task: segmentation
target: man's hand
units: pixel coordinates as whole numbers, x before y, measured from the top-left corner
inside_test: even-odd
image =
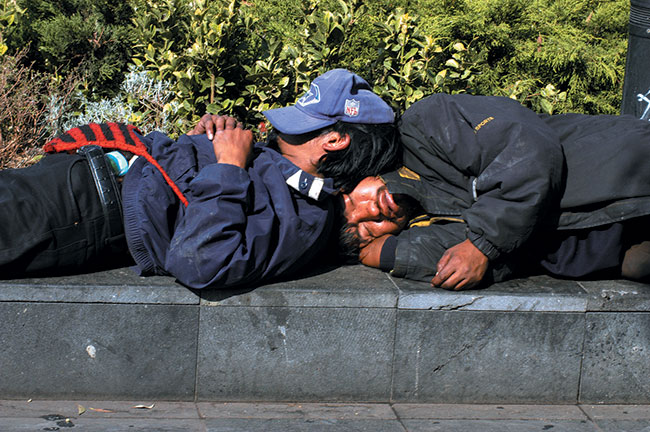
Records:
[[[217,128],[212,140],[214,152],[218,162],[237,166],[243,169],[246,168],[249,158],[252,153],[253,145],[253,133],[249,130],[244,130],[240,123],[236,126],[232,123],[226,123],[225,128]],[[227,118],[233,120],[235,119]]]
[[[446,250],[437,265],[437,271],[436,276],[432,279],[431,284],[437,286],[447,289],[460,290],[475,287],[483,278],[488,266],[488,260],[486,256],[467,239],[461,243]]]
[[[387,234],[373,240],[366,245],[360,249],[359,259],[361,263],[367,266],[378,268],[380,267],[380,263],[381,251],[385,241],[392,234]]]
[[[213,148],[218,162],[234,165],[239,167],[245,169],[252,151],[253,145],[253,135],[251,131],[243,129],[242,125],[234,118],[227,116],[222,116],[210,114],[205,114],[201,119],[194,129],[187,133],[187,135],[193,135],[206,134],[207,138],[211,140],[213,144]]]
[[[213,140],[216,132],[220,130],[233,129],[236,127],[238,122],[234,118],[227,116],[223,116],[211,114],[204,114],[199,122],[187,135],[195,135],[206,134],[209,140]]]

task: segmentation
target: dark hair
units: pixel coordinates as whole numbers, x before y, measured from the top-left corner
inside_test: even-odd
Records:
[[[339,225],[338,236],[338,246],[337,253],[339,261],[344,264],[353,264],[359,262],[360,252],[360,240],[358,235],[354,232],[349,230],[352,225],[345,223]]]
[[[339,122],[324,131],[336,131],[342,135],[346,134],[350,136],[350,145],[344,150],[327,152],[319,161],[318,172],[326,177],[334,178],[334,185],[346,192],[351,191],[359,181],[368,176],[374,176],[398,168],[401,161],[401,151],[397,135],[397,130],[394,124],[363,124]]]

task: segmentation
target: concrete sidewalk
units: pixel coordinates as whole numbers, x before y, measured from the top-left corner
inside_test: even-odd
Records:
[[[24,431],[182,431],[229,432],[252,431],[275,432],[340,432],[365,431],[369,432],[492,431],[549,431],[556,432],[607,431],[650,432],[650,405],[471,405],[427,404],[378,404],[270,403],[250,403],[119,401],[0,401],[0,428],[3,432]]]

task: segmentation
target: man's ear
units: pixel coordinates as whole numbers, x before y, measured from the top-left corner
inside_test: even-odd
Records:
[[[332,131],[325,135],[325,139],[323,143],[323,149],[330,152],[333,151],[338,151],[346,149],[350,144],[351,140],[349,134],[342,135],[338,132]]]

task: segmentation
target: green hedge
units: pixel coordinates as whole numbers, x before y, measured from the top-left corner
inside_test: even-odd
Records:
[[[103,98],[129,106],[129,120],[143,125],[165,112],[165,126],[171,134],[180,133],[207,111],[233,114],[254,126],[263,120],[260,110],[293,103],[316,75],[337,66],[353,70],[375,84],[375,90],[401,112],[417,99],[435,92],[491,94],[511,97],[539,112],[619,113],[627,42],[628,0],[321,0],[130,0],[124,3],[86,0],[4,0],[4,14],[0,16],[0,56],[3,42],[8,46],[7,56],[31,41],[30,59],[38,70],[61,75],[75,71],[83,74],[83,97],[70,115],[84,116],[83,110]],[[157,107],[148,104],[119,85],[134,64],[131,75],[147,71],[151,78],[164,84],[169,94]],[[14,13],[15,19],[8,20],[8,11]]]
[[[55,76],[59,75],[66,76],[73,72],[81,75],[83,88],[98,97],[112,95],[118,90],[132,56],[132,47],[136,41],[133,37],[132,24],[133,8],[126,2],[107,0],[4,0],[4,9],[14,16],[13,25],[7,27],[5,40],[11,52],[16,52],[27,46],[30,48],[25,60],[26,64],[33,64],[35,69]]]

